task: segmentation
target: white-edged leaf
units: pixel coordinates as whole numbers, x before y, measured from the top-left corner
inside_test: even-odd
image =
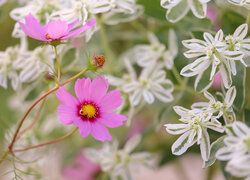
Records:
[[[189,64],[182,69],[180,73],[183,76],[190,77],[201,73],[206,70],[209,66],[210,64],[210,60],[209,62],[208,57],[202,57],[197,59],[193,62],[194,63]]]
[[[204,18],[206,15],[207,8],[207,4],[205,3],[201,3],[200,0],[188,0],[188,3],[194,15],[199,18]]]
[[[186,132],[178,138],[172,146],[172,153],[175,155],[180,155],[184,153],[190,146],[189,140],[191,132],[192,131],[188,131]]]
[[[210,141],[209,136],[207,130],[203,129],[202,130],[202,136],[200,145],[201,155],[203,160],[206,161],[208,160],[210,153]]]
[[[213,37],[210,33],[206,32],[203,34],[203,36],[204,40],[211,45],[212,44],[214,43],[214,38]]]
[[[166,127],[166,131],[171,134],[175,134],[175,135],[184,133],[189,130],[189,125],[187,124],[165,124],[164,126]]]
[[[233,35],[233,36],[236,40],[236,38],[242,39],[247,35],[248,29],[248,25],[247,24],[243,24],[239,26],[235,31]]]
[[[230,88],[227,92],[225,96],[225,101],[228,107],[228,108],[232,106],[233,103],[236,96],[236,90],[235,86],[234,86]]]
[[[186,15],[189,10],[189,6],[188,5],[187,0],[181,0],[181,2],[177,4],[177,5],[173,7],[168,9],[166,15],[167,20],[168,20],[173,23],[174,23],[180,20],[181,19]]]
[[[135,136],[128,140],[125,145],[124,150],[129,153],[131,152],[137,147],[141,140],[141,135],[135,135]]]
[[[228,66],[226,65],[228,64],[223,63],[222,62],[220,66],[220,70],[222,77],[223,83],[225,87],[225,88],[229,89],[232,84],[232,82],[231,71],[230,71]]]
[[[219,138],[211,144],[210,155],[208,159],[208,160],[203,162],[202,168],[206,168],[214,164],[216,160],[216,156],[215,156],[218,150],[224,146],[224,140],[225,136],[223,136]]]
[[[239,137],[243,137],[249,134],[250,134],[250,128],[245,124],[239,121],[238,121],[234,123],[233,123],[232,127],[235,134]]]

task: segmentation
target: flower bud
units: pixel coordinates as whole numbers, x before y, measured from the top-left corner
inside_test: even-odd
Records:
[[[91,60],[90,58],[88,65],[89,69],[94,70],[96,70],[103,67],[106,61],[106,59],[104,55],[95,55]]]

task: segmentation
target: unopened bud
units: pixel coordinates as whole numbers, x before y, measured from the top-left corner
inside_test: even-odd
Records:
[[[93,64],[98,67],[101,68],[102,68],[106,61],[106,59],[104,55],[95,55],[92,60],[93,60]]]

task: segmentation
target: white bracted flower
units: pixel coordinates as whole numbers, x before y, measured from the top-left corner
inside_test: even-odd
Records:
[[[217,159],[224,161],[228,161],[227,165],[226,166],[226,171],[237,177],[245,177],[246,180],[250,180],[250,165],[249,167],[250,161],[250,128],[245,124],[241,122],[238,121],[233,123],[231,128],[228,130],[228,135],[224,140],[225,146],[217,151],[216,156]]]
[[[233,86],[227,91],[225,97],[221,97],[225,100],[223,102],[216,100],[213,96],[213,95],[206,91],[204,92],[204,96],[210,101],[208,102],[199,102],[195,103],[191,106],[193,110],[194,109],[201,109],[214,114],[215,113],[217,113],[216,117],[217,119],[219,118],[226,113],[230,113],[233,112],[233,108],[232,108],[234,100],[236,96],[236,90],[235,86]],[[223,118],[226,119],[226,117]]]
[[[166,18],[171,22],[176,22],[183,18],[188,12],[191,8],[191,10],[196,17],[201,18],[205,18],[207,10],[207,3],[211,0],[161,0],[161,5],[162,7],[167,9]]]
[[[89,148],[85,150],[85,154],[89,159],[98,164],[100,164],[101,167],[104,172],[109,172],[112,180],[119,179],[119,178],[126,179],[131,179],[131,172],[138,172],[138,170],[142,167],[152,167],[153,165],[152,160],[152,156],[150,153],[146,152],[140,152],[132,153],[134,150],[139,144],[141,140],[141,136],[140,135],[136,135],[127,141],[123,149],[118,149],[118,142],[115,140],[111,142],[105,143],[104,144],[102,148],[97,150]]]
[[[138,64],[140,66],[145,67],[150,66],[154,66],[157,61],[163,61],[163,62],[167,69],[171,69],[174,63],[174,60],[178,52],[177,39],[175,32],[171,29],[169,30],[168,39],[168,45],[169,47],[167,51],[165,45],[160,43],[156,36],[152,33],[149,33],[148,36],[150,43],[150,45],[138,45],[134,47],[133,51],[135,55],[135,60]]]
[[[244,53],[240,51],[236,50],[229,50],[227,45],[224,41],[223,36],[223,31],[219,30],[216,34],[214,39],[210,33],[205,32],[203,35],[205,41],[197,39],[184,40],[182,43],[186,48],[191,49],[183,54],[188,58],[194,58],[198,57],[198,59],[184,67],[181,71],[181,75],[188,77],[198,75],[196,79],[195,86],[196,86],[202,75],[205,70],[209,69],[210,73],[210,79],[207,83],[208,85],[203,89],[208,89],[212,83],[212,81],[216,73],[219,71],[221,72],[223,83],[226,88],[230,88],[232,83],[232,79],[231,74],[236,75],[236,70],[235,61],[240,60],[244,57]]]
[[[124,85],[124,92],[129,94],[131,104],[134,106],[138,105],[141,101],[143,96],[145,101],[149,104],[152,104],[156,98],[163,102],[169,102],[173,100],[173,96],[172,93],[173,89],[173,85],[171,81],[168,79],[166,79],[166,72],[161,69],[161,65],[159,64],[158,66],[154,66],[148,67],[143,69],[139,77],[140,78],[133,79],[131,82]]]
[[[224,130],[220,122],[215,118],[211,112],[209,112],[199,109],[194,109],[190,110],[182,107],[180,106],[174,106],[174,109],[177,114],[181,116],[179,120],[183,123],[179,124],[166,124],[166,129],[168,133],[177,135],[178,134],[182,134],[176,141],[172,146],[172,153],[176,155],[180,155],[184,153],[190,147],[197,142],[198,145],[200,145],[200,149],[202,158],[205,161],[207,161],[209,157],[210,153],[210,140],[209,135],[207,131],[208,128],[218,132],[224,132]]]
[[[16,66],[22,69],[20,72],[20,81],[23,82],[31,82],[39,78],[41,74],[45,72],[49,72],[53,74],[53,68],[54,68],[53,64],[53,60],[55,57],[53,50],[48,46],[44,46],[42,47],[38,47],[32,51],[32,52],[29,57],[26,58],[21,61],[19,59],[19,64]]]
[[[250,56],[250,38],[245,38],[247,35],[248,29],[248,25],[246,24],[242,24],[236,29],[233,35],[228,35],[225,39],[228,46],[228,50],[233,51],[239,51],[243,53],[244,53],[244,57]],[[246,66],[247,66],[243,59],[243,58],[239,60]]]
[[[14,90],[16,90],[20,82],[19,75],[19,71],[23,70],[21,69],[23,68],[19,66],[20,62],[25,61],[25,59],[29,57],[31,54],[31,53],[26,51],[26,44],[24,39],[21,39],[21,46],[8,47],[5,52],[0,52],[0,86],[7,88],[7,79],[10,79],[11,81],[11,85]]]
[[[242,6],[248,8],[250,8],[250,0],[229,0],[227,1],[235,5]]]

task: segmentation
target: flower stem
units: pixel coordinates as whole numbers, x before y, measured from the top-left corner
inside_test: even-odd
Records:
[[[55,140],[50,141],[36,145],[20,149],[13,150],[13,152],[20,152],[28,150],[37,148],[42,147],[47,145],[56,143],[65,139],[75,133],[78,129],[78,127],[75,128],[70,132],[62,137],[59,138]]]
[[[17,136],[16,141],[26,132],[33,127],[33,126],[37,121],[38,120],[40,115],[45,102],[45,99],[44,99],[37,112],[34,119],[31,124],[22,131],[21,131],[19,135]]]
[[[172,71],[175,77],[179,84],[179,86],[177,85],[175,85],[175,89],[178,90],[183,90],[190,93],[191,94],[198,96],[203,99],[206,99],[203,94],[201,94],[196,91],[192,88],[191,88],[188,86],[186,84],[182,79],[177,70],[175,66],[173,66],[172,69]]]
[[[172,71],[176,79],[181,86],[186,86],[181,77],[178,71],[174,65],[172,68]]]
[[[5,151],[3,155],[2,155],[0,159],[0,163],[4,160],[9,153],[9,151]]]
[[[16,140],[16,138],[24,122],[24,121],[30,112],[39,102],[50,94],[57,90],[60,87],[58,86],[62,86],[75,79],[84,73],[89,69],[87,68],[86,68],[74,76],[65,81],[47,92],[44,94],[38,99],[34,102],[26,112],[20,122],[16,130],[13,138],[11,142],[11,143],[8,148],[10,153],[11,151],[12,153],[12,148]]]
[[[247,26],[250,22],[250,13],[249,13],[246,20],[246,21]]]
[[[57,86],[59,86],[61,73],[60,72],[60,67],[58,55],[57,51],[57,47],[55,46],[54,45],[56,59],[57,65]]]

